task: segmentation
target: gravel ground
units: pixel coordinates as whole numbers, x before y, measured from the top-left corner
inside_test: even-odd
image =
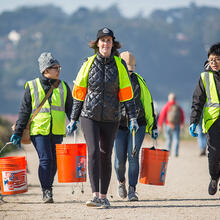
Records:
[[[85,202],[91,198],[91,191],[88,179],[86,183],[83,183],[84,193],[81,193],[81,183],[68,184],[60,183],[55,178],[54,189],[54,204],[42,204],[41,192],[37,175],[38,160],[37,155],[32,145],[27,145],[23,146],[25,150],[11,153],[11,155],[26,155],[28,163],[29,172],[27,177],[29,186],[28,192],[21,194],[5,196],[0,201],[0,220],[31,220],[39,219],[43,220],[60,219],[72,219],[76,220],[93,219],[123,219],[163,220],[165,219],[178,220],[182,219],[187,220],[216,220],[220,219],[220,210],[219,191],[213,196],[208,195],[207,189],[209,181],[207,157],[199,157],[199,148],[195,139],[194,141],[181,141],[180,146],[180,156],[177,158],[171,155],[169,159],[166,177],[166,182],[164,186],[157,186],[141,184],[136,185],[139,198],[139,202],[130,202],[120,199],[117,194],[117,184],[115,172],[113,169],[108,197],[112,207],[108,209],[90,208],[85,206]],[[152,141],[146,138],[144,142],[143,146],[147,147],[151,147]],[[164,146],[164,141],[159,141],[157,146]],[[66,138],[63,142],[69,143],[73,140]]]

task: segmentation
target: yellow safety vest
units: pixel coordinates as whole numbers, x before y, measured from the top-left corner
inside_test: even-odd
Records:
[[[46,101],[37,115],[36,115],[31,123],[30,131],[30,135],[37,135],[39,134],[43,135],[47,135],[49,134],[51,130],[51,125],[52,127],[52,134],[57,135],[65,135],[65,106],[67,95],[67,89],[65,84],[62,80],[61,82],[58,87],[58,88],[53,89],[53,91],[51,99],[51,105],[50,105],[48,100]],[[31,117],[33,113],[37,108],[45,96],[45,93],[39,78],[27,82],[25,86],[26,89],[27,84],[29,85],[32,102],[32,114],[29,116]]]
[[[73,98],[74,98],[80,101],[84,101],[87,93],[87,88],[88,74],[91,66],[96,56],[96,54],[90,57],[89,57],[87,61],[83,64],[76,78],[73,90]],[[121,58],[114,56],[119,74],[119,100],[120,102],[124,102],[132,99],[133,97],[133,92],[130,80],[126,69],[122,63],[121,62]]]
[[[152,133],[152,129],[154,121],[152,105],[152,98],[147,86],[144,80],[140,75],[135,72],[134,72],[136,75],[138,79],[139,84],[141,89],[141,93],[140,98],[142,104],[145,112],[146,126],[146,133]]]
[[[206,93],[206,102],[203,111],[203,122],[202,124],[203,132],[206,133],[212,125],[218,118],[220,114],[220,107],[219,98],[217,92],[216,85],[214,79],[213,72],[209,71],[210,72],[205,72],[201,73],[201,77],[203,82]]]

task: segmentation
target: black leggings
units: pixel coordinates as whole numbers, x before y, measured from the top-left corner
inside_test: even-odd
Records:
[[[107,194],[108,189],[111,177],[112,169],[111,158],[114,141],[118,128],[118,122],[99,122],[86,118],[80,117],[81,125],[87,145],[88,153],[88,168],[89,176],[92,192],[99,192],[102,194]],[[101,187],[99,187],[99,180],[100,184]]]

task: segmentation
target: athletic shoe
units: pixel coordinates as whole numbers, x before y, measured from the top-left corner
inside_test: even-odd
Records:
[[[99,198],[95,196],[94,198],[93,196],[93,199],[86,202],[86,206],[93,207],[97,207],[101,206],[101,203]]]
[[[123,199],[125,199],[127,196],[127,192],[125,184],[125,182],[123,183],[119,183],[118,188],[118,195]]]
[[[54,202],[53,199],[52,189],[43,189],[43,199],[44,203],[53,203]]]
[[[200,154],[200,156],[206,156],[206,150],[202,150]]]
[[[101,208],[109,208],[110,207],[110,203],[108,199],[106,198],[102,198],[101,200],[100,198],[101,204]]]
[[[217,191],[218,180],[211,179],[208,189],[208,193],[211,195],[215,195]]]
[[[128,200],[131,201],[138,201],[138,196],[137,196],[135,191],[135,187],[129,186],[128,193]]]

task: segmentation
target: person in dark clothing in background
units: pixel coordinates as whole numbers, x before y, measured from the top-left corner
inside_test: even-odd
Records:
[[[111,177],[112,168],[111,161],[112,150],[120,118],[120,102],[124,102],[131,127],[137,129],[138,125],[136,119],[136,114],[135,105],[133,99],[133,92],[126,65],[118,56],[119,54],[117,50],[120,48],[120,43],[115,40],[114,33],[109,29],[105,27],[98,31],[96,40],[89,42],[89,46],[95,50],[95,55],[88,58],[86,62],[84,62],[76,78],[73,90],[73,95],[74,101],[70,124],[67,127],[70,134],[76,128],[76,124],[80,116],[81,125],[87,145],[88,153],[88,167],[89,175],[93,196],[92,200],[86,202],[86,206],[100,206],[103,208],[108,208],[110,204],[107,198],[107,193]]]
[[[152,138],[156,139],[158,135],[157,127],[154,112],[153,102],[149,91],[143,78],[138,74],[134,72],[136,63],[135,58],[132,53],[126,51],[120,54],[120,56],[126,62],[130,76],[131,81],[134,94],[134,98],[136,107],[137,119],[138,125],[139,127],[135,135],[135,139],[136,153],[134,157],[132,155],[132,136],[131,132],[129,128],[128,118],[126,114],[125,107],[122,102],[121,107],[121,119],[118,132],[115,141],[114,149],[115,151],[115,169],[118,181],[118,193],[120,197],[124,199],[128,196],[128,201],[137,201],[138,197],[136,193],[136,187],[138,179],[139,173],[139,152],[144,139],[146,133],[151,134]],[[129,163],[128,172],[128,194],[127,192],[125,180],[126,162],[128,158],[128,165]]]
[[[190,125],[189,129],[190,133],[193,137],[197,137],[198,135],[195,131],[200,119],[203,110],[203,132],[207,134],[208,157],[209,167],[209,172],[211,179],[209,184],[208,191],[210,195],[214,195],[217,191],[220,174],[220,111],[220,103],[219,99],[220,95],[220,41],[209,48],[208,55],[208,62],[205,66],[205,72],[201,73],[200,79],[195,89],[193,94],[191,114],[190,119]]]
[[[55,174],[57,170],[56,151],[56,144],[62,143],[65,132],[65,113],[70,121],[73,101],[70,88],[63,80],[59,81],[61,67],[58,61],[53,57],[51,53],[43,52],[38,59],[40,71],[42,75],[40,77],[26,83],[24,96],[20,107],[19,114],[14,133],[11,138],[12,142],[20,147],[23,130],[25,129],[29,119],[42,101],[52,86],[58,81],[59,83],[58,87],[53,89],[53,91],[47,101],[45,102],[40,111],[31,122],[30,131],[31,140],[38,154],[40,163],[39,166],[38,173],[43,194],[43,199],[44,203],[53,203],[53,199],[52,188]]]

